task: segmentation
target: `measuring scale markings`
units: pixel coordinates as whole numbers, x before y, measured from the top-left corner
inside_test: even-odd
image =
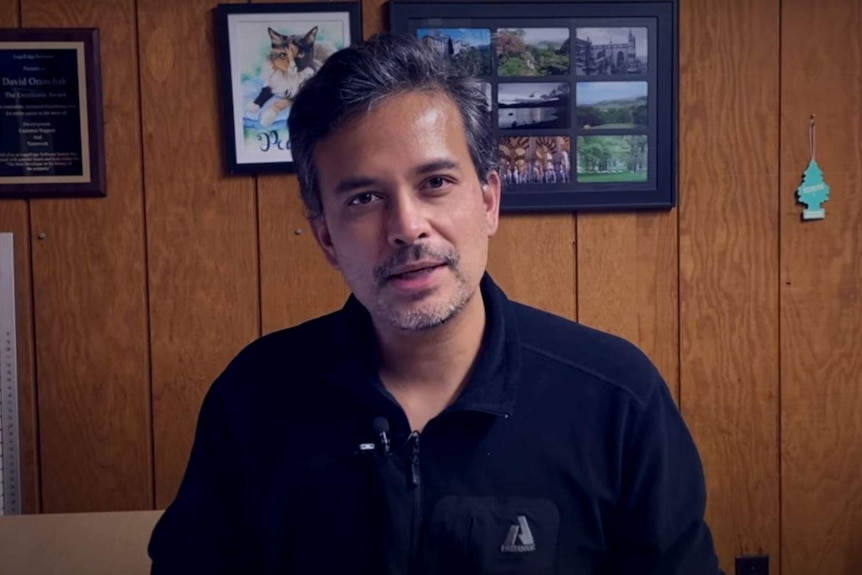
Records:
[[[19,470],[20,466],[18,438],[18,408],[14,275],[13,237],[11,233],[0,233],[0,515],[18,514],[22,511],[19,496],[20,475]]]

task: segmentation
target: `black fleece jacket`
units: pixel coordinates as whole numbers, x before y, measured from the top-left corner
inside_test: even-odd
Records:
[[[715,575],[719,572],[710,532],[704,521],[705,491],[702,467],[695,445],[659,373],[642,353],[624,340],[508,300],[486,274],[481,284],[487,315],[485,338],[467,385],[457,401],[428,423],[421,434],[411,433],[405,413],[378,381],[375,337],[367,311],[352,296],[341,311],[259,339],[238,355],[211,387],[201,410],[191,457],[177,497],[156,526],[149,547],[155,575],[178,573],[391,574],[608,574]],[[389,449],[383,447],[379,417],[387,421]]]

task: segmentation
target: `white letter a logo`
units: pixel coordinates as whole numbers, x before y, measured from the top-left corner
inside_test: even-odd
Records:
[[[517,518],[517,524],[511,525],[507,535],[501,548],[501,552],[514,553],[519,553],[535,551],[535,542],[527,520],[525,516],[519,515]]]

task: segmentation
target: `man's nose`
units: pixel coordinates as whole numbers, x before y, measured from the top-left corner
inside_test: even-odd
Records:
[[[406,194],[399,194],[393,197],[388,207],[387,220],[387,241],[394,246],[412,245],[419,239],[428,237],[430,229],[427,214],[422,203],[410,195]]]

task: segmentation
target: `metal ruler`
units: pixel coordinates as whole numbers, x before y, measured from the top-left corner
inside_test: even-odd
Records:
[[[13,235],[9,233],[0,233],[0,515],[21,514],[18,403],[15,303],[14,260]]]

